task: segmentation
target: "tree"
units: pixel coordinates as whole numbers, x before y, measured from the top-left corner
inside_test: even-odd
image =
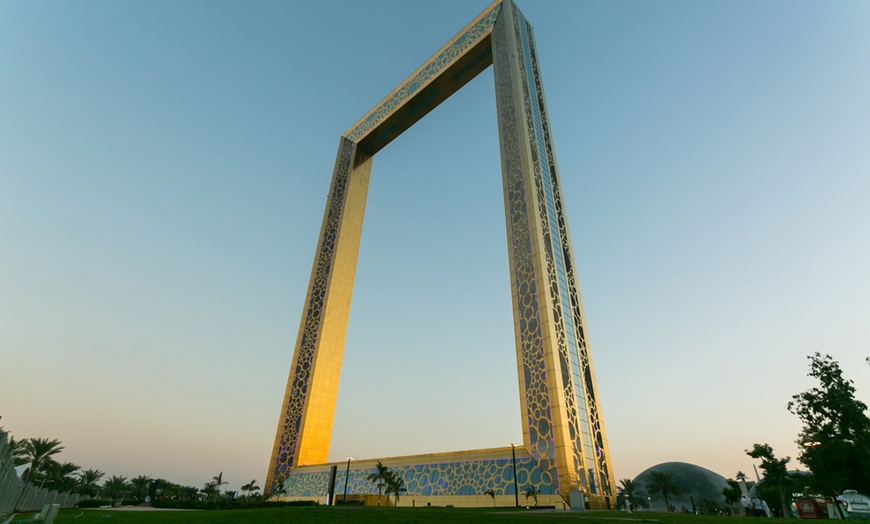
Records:
[[[125,476],[119,476],[113,475],[107,480],[105,482],[103,486],[103,492],[110,500],[117,499],[122,499],[128,488],[126,481],[127,480]]]
[[[626,499],[631,509],[639,506],[646,507],[648,506],[648,501],[646,493],[643,491],[641,486],[635,481],[625,478],[627,479],[620,479],[620,486],[618,489],[618,496],[621,496]]]
[[[749,492],[749,488],[747,483],[746,481],[747,477],[746,474],[739,470],[735,476],[735,479],[743,484],[743,486],[747,494]]]
[[[152,479],[150,484],[148,494],[152,496],[152,498],[173,498],[171,497],[180,498],[181,496],[181,486],[162,478]],[[195,487],[193,491],[197,491]]]
[[[494,490],[493,489],[489,489],[484,492],[484,495],[490,496],[492,499],[494,508],[496,504],[495,501],[496,494]]]
[[[226,485],[229,483],[225,481],[223,481],[222,474],[222,470],[217,476],[213,477],[213,480],[216,486],[215,497],[215,498],[219,497],[220,493],[221,486]]]
[[[184,486],[180,488],[180,496],[185,500],[191,500],[196,499],[199,492],[199,489],[193,486]]]
[[[24,443],[25,456],[30,465],[27,480],[31,485],[35,479],[40,475],[46,476],[51,470],[60,465],[51,458],[65,449],[57,439],[29,438]]]
[[[148,494],[152,479],[146,475],[140,475],[130,480],[130,485],[132,489],[133,497],[139,500],[144,500],[146,495]]]
[[[732,514],[734,514],[734,505],[740,501],[742,495],[739,482],[731,478],[726,479],[727,487],[723,488],[722,492],[725,502]]]
[[[378,490],[378,504],[380,507],[380,501],[381,493],[386,484],[386,481],[389,475],[388,467],[382,465],[382,464],[379,460],[376,465],[376,471],[365,478],[374,484],[375,484]]]
[[[219,491],[216,482],[212,481],[204,484],[204,486],[201,491],[203,495],[207,498],[215,498]]]
[[[764,500],[770,501],[774,507],[781,506],[783,516],[789,515],[788,500],[786,496],[786,487],[789,483],[789,478],[786,467],[791,458],[777,459],[774,455],[772,447],[767,444],[759,444],[755,443],[751,450],[746,450],[747,455],[753,458],[762,460],[760,466],[764,474],[764,480],[756,488],[756,493]]]
[[[535,505],[536,507],[538,504],[538,496],[541,492],[537,486],[532,486],[527,488],[525,492],[525,497],[527,501],[530,497],[534,499]]]
[[[681,491],[672,478],[669,472],[652,471],[650,474],[651,480],[647,483],[646,488],[651,494],[660,496],[666,510],[671,511],[669,496],[679,496]]]
[[[69,462],[65,462],[52,469],[51,474],[51,485],[53,490],[60,492],[73,492],[77,489],[78,480],[74,475],[81,469],[78,465]]]
[[[819,386],[793,396],[787,407],[790,412],[798,416],[804,425],[797,441],[802,450],[798,460],[811,470],[816,481],[814,488],[819,492],[827,492],[830,488],[823,482],[827,475],[834,490],[855,489],[861,492],[870,491],[870,477],[866,473],[870,468],[870,418],[867,414],[867,405],[855,397],[856,391],[852,381],[845,378],[838,362],[834,361],[830,355],[823,356],[817,352],[807,357],[811,362],[808,376],[819,380]],[[812,447],[804,447],[804,443],[819,443]]]
[[[99,487],[98,482],[106,475],[101,471],[97,469],[88,469],[80,473],[78,479],[79,483],[79,487],[78,489],[79,493],[93,497],[97,494]]]
[[[406,492],[407,490],[404,486],[404,481],[403,477],[391,471],[387,473],[385,481],[385,493],[389,501],[390,494],[393,494],[395,498],[395,504],[398,505],[400,494]]]
[[[10,450],[14,466],[17,467],[28,463],[29,461],[26,448],[26,441],[18,441],[13,437],[9,436],[8,447]]]
[[[821,356],[817,351],[814,355],[808,356],[811,362],[809,376],[820,380],[820,386],[793,396],[788,405],[789,411],[799,416],[804,424],[806,436],[828,435],[840,440],[853,442],[870,456],[870,419],[867,415],[867,405],[855,398],[855,388],[852,381],[844,378],[838,362],[834,361],[830,355]]]
[[[276,483],[273,482],[271,491],[269,497],[273,497],[277,495],[278,496],[286,494],[286,490],[285,486],[286,478],[282,478]]]
[[[256,485],[257,482],[255,478],[249,483],[241,486],[241,490],[242,490],[246,497],[250,497],[251,493],[255,491],[259,491],[260,487]]]

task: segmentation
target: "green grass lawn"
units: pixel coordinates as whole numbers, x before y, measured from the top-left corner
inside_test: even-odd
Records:
[[[283,523],[288,522],[311,523],[356,523],[379,522],[416,523],[444,523],[483,522],[506,523],[577,522],[585,524],[631,524],[641,522],[661,524],[747,524],[761,520],[744,517],[714,517],[648,512],[630,514],[617,511],[568,512],[558,511],[540,511],[520,509],[413,508],[330,507],[300,507],[245,510],[197,511],[69,510],[62,511],[55,522],[59,524],[101,523],[106,524],[207,523],[213,524],[232,523]],[[781,519],[763,519],[763,524],[777,524]]]

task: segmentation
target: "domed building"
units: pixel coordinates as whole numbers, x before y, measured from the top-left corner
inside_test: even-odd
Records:
[[[705,501],[724,506],[724,496],[722,492],[727,486],[726,479],[722,476],[705,468],[696,465],[680,462],[667,462],[649,468],[638,475],[634,480],[650,498],[651,509],[665,509],[665,502],[648,487],[652,480],[652,472],[667,472],[682,494],[668,497],[668,502],[679,512],[683,507],[691,512],[693,506],[692,501],[694,500],[695,508]]]

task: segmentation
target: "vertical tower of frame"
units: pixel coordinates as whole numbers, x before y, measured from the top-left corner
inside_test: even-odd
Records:
[[[494,71],[498,117],[523,436],[524,444],[550,484],[558,487],[564,495],[572,488],[582,488],[594,501],[614,496],[613,476],[592,364],[586,339],[585,322],[561,193],[532,28],[511,0],[496,1],[342,136],[339,148],[275,440],[264,491],[270,494],[298,465],[326,463],[372,159],[377,152],[492,63]]]
[[[356,143],[342,136],[338,151],[331,185],[297,339],[264,491],[268,494],[299,465],[324,463],[327,459],[354,279],[371,167],[371,156],[360,151]]]
[[[561,490],[576,486],[593,495],[613,496],[612,471],[591,359],[585,335],[585,322],[561,194],[532,28],[512,2],[504,1],[501,15],[493,30],[493,60],[499,123],[507,232],[508,238],[520,395],[525,445],[544,471],[556,476]]]

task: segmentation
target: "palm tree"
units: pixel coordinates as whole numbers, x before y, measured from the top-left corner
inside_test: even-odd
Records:
[[[538,504],[538,496],[541,492],[536,486],[532,486],[527,488],[525,492],[525,496],[526,500],[530,497],[534,499],[536,507]]]
[[[376,471],[365,478],[376,485],[378,489],[378,504],[380,507],[380,499],[382,490],[385,486],[386,481],[389,475],[388,467],[382,465],[381,461],[378,461],[376,467]]]
[[[30,472],[26,480],[32,484],[38,474],[47,474],[51,469],[59,464],[51,458],[53,456],[65,449],[57,439],[50,440],[39,438],[31,438],[24,441],[25,457],[30,464],[29,469]]]
[[[286,478],[282,478],[279,482],[273,484],[273,486],[269,496],[269,498],[277,496],[285,495],[286,488],[285,487]]]
[[[78,492],[93,497],[97,494],[98,488],[98,482],[102,479],[105,474],[99,470],[89,469],[80,473],[78,479],[79,485]]]
[[[197,498],[197,494],[199,493],[199,489],[193,486],[183,486],[179,490],[183,499],[188,500],[193,500]]]
[[[126,482],[126,477],[114,475],[107,480],[106,480],[103,486],[104,492],[109,499],[123,498],[128,486]]]
[[[641,506],[646,507],[648,504],[646,493],[642,490],[640,484],[630,479],[620,479],[620,486],[618,489],[618,495],[622,495],[626,500],[630,509],[634,509],[632,506],[636,507]]]
[[[164,497],[178,497],[180,494],[180,486],[165,479],[162,478],[152,479],[151,484],[153,487],[149,486],[149,493],[153,498]]]
[[[670,512],[669,496],[677,496],[681,494],[681,490],[674,482],[670,473],[666,472],[650,471],[651,481],[645,486],[652,494],[661,496],[664,505],[666,510]]]
[[[52,470],[52,483],[54,491],[63,492],[74,492],[78,483],[77,477],[72,476],[81,469],[78,465],[68,462],[64,462]]]
[[[28,463],[29,461],[26,449],[26,441],[16,441],[15,438],[10,436],[7,445],[11,453],[13,460],[14,468]]]
[[[216,483],[212,481],[213,482],[208,482],[204,484],[204,487],[200,490],[202,494],[206,496],[206,498],[212,498],[218,493],[218,489]]]
[[[217,476],[213,477],[213,481],[214,481],[216,487],[215,498],[217,498],[220,494],[220,490],[222,485],[226,485],[229,483],[227,482],[222,480],[222,470]]]
[[[494,508],[495,506],[495,500],[496,494],[493,489],[489,489],[484,492],[484,495],[487,495],[491,497],[493,502]]]
[[[241,486],[241,490],[245,493],[246,498],[250,496],[252,492],[260,490],[260,487],[256,485],[256,478],[249,483]]]
[[[130,484],[133,490],[134,497],[138,500],[144,500],[146,495],[147,495],[152,481],[151,477],[144,475],[140,475],[130,480]]]
[[[385,492],[389,501],[389,497],[392,492],[395,498],[395,505],[398,505],[400,494],[406,492],[407,490],[404,486],[404,479],[399,475],[397,475],[392,472],[389,472],[385,481],[386,487]]]
[[[748,494],[749,492],[749,487],[746,483],[746,473],[741,472],[743,471],[738,471],[736,475],[733,477],[743,483],[743,490],[744,488]]]

